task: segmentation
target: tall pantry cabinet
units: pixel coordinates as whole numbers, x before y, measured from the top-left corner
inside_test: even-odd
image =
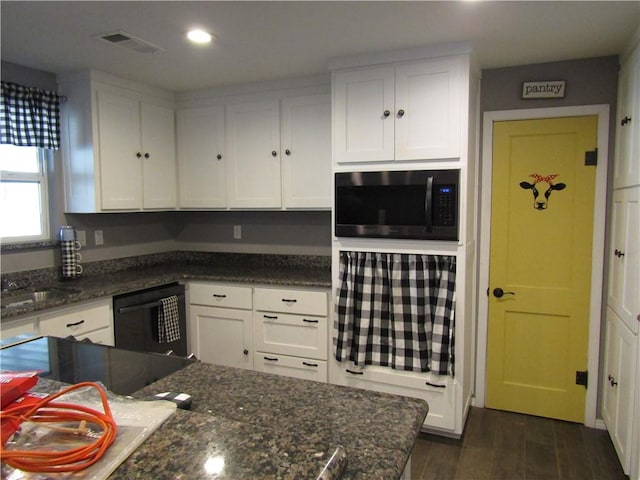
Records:
[[[350,362],[338,362],[335,358],[334,336],[337,320],[330,329],[330,344],[329,379],[331,383],[420,398],[429,402],[429,412],[424,424],[425,429],[449,435],[461,435],[471,399],[474,370],[472,328],[474,323],[476,242],[476,196],[477,188],[476,149],[477,101],[480,74],[469,48],[458,46],[454,48],[417,49],[355,57],[335,59],[332,65],[332,145],[333,173],[371,171],[448,169],[460,169],[459,202],[459,241],[408,240],[337,237],[334,232],[332,245],[333,305],[339,284],[339,260],[341,251],[424,254],[455,257],[456,267],[455,306],[455,375],[438,375],[431,372],[410,372],[374,365],[354,365]]]
[[[640,86],[640,48],[638,44],[624,57],[619,76],[619,93],[617,113],[616,150],[614,170],[614,186],[610,229],[609,282],[607,298],[604,383],[602,415],[625,473],[635,480],[640,479],[640,339],[639,335],[640,319]]]

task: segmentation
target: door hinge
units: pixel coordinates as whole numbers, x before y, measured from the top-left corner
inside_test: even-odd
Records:
[[[586,371],[576,371],[576,382],[575,380],[576,385],[583,385],[586,389],[588,382],[588,372]]]
[[[585,166],[597,166],[598,154],[598,150],[596,147],[594,150],[585,152]]]

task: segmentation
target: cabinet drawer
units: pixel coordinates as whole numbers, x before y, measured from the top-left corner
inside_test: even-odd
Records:
[[[429,411],[424,423],[425,427],[448,430],[455,430],[455,393],[458,386],[451,377],[435,378],[430,374],[424,373],[396,371],[386,367],[368,366],[364,368],[351,367],[349,363],[339,363],[333,360],[331,377],[330,382],[335,384],[422,399],[429,403]]]
[[[89,339],[91,342],[103,345],[114,346],[113,331],[111,328],[104,328],[97,330],[93,331],[83,334],[75,336],[76,339],[79,340]]]
[[[3,341],[21,335],[36,335],[36,319],[30,318],[32,319],[24,319],[12,321],[4,321],[0,327],[0,337]]]
[[[227,308],[252,309],[252,303],[251,288],[238,286],[217,284],[209,284],[189,283],[190,299],[190,304],[194,304]]]
[[[255,312],[254,319],[256,350],[263,352],[267,352],[325,360],[327,359],[327,317],[320,317],[268,312]]]
[[[327,316],[327,296],[325,292],[319,292],[299,290],[270,289],[264,288],[256,288],[254,292],[255,306],[256,310],[278,312],[308,314],[323,316]]]
[[[47,316],[40,317],[39,328],[40,335],[49,335],[61,337],[65,337],[69,335],[77,336],[91,331],[112,326],[112,314],[110,302],[84,306],[86,307],[61,312]]]
[[[256,352],[254,359],[254,370],[262,372],[286,376],[301,379],[317,381],[327,383],[327,362],[318,360],[293,357],[282,355],[268,354]]]

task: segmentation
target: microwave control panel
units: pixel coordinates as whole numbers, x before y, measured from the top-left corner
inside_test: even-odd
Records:
[[[457,194],[455,185],[445,185],[441,184],[434,187],[433,200],[433,224],[439,226],[456,226]]]

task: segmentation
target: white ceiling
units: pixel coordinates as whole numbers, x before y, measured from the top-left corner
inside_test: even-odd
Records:
[[[330,59],[336,57],[461,41],[471,42],[483,68],[489,68],[618,54],[631,39],[640,19],[640,2],[592,1],[547,2],[539,1],[488,2],[437,1],[312,2],[178,1],[106,2],[11,1],[1,0],[1,60],[55,73],[91,68],[176,91],[315,74],[326,72]],[[163,47],[163,52],[144,55],[96,39],[95,35],[123,31]],[[215,44],[208,48],[189,46],[184,38],[186,30],[194,26],[203,27],[218,36]]]

